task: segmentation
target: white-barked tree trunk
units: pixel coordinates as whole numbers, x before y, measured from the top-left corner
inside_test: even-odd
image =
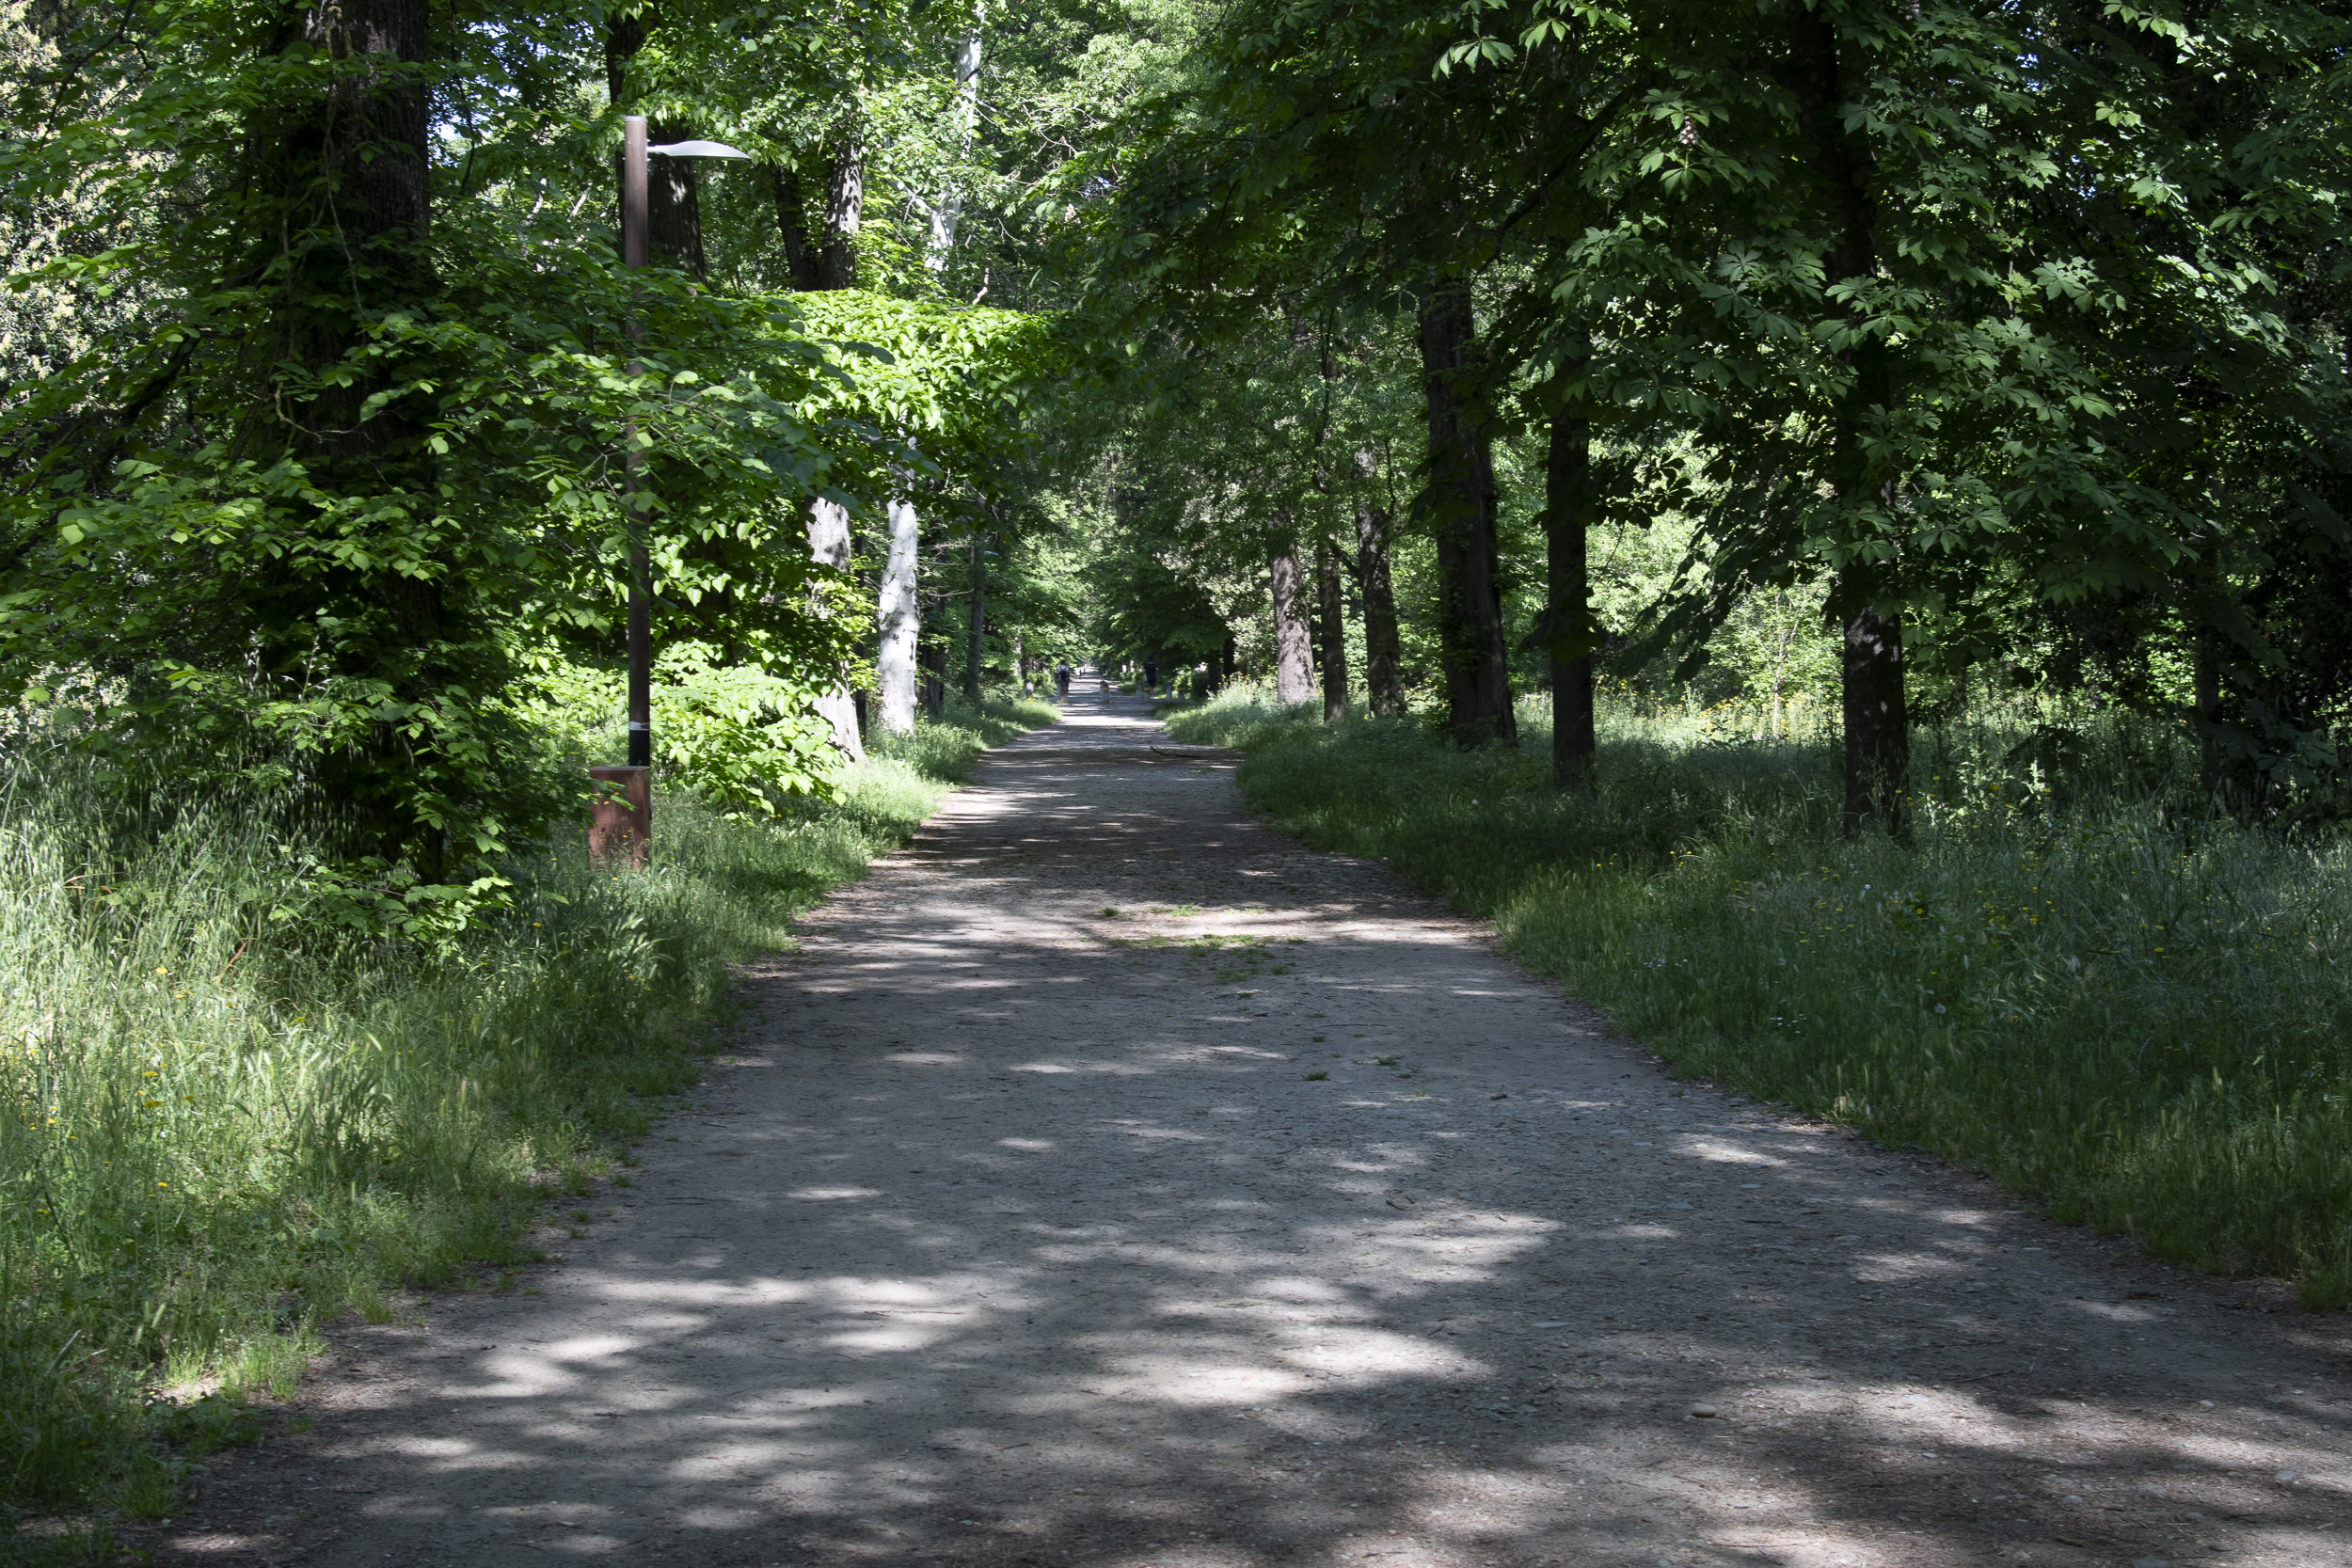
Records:
[[[912,734],[916,707],[916,657],[920,622],[918,589],[919,520],[912,501],[894,499],[887,506],[888,549],[878,597],[879,642],[877,657],[881,726],[889,735]]]
[[[847,572],[851,562],[851,541],[848,510],[838,503],[821,498],[813,502],[806,526],[813,556],[818,562]],[[815,708],[829,725],[831,744],[848,762],[862,763],[866,757],[853,702],[844,671],[836,672],[835,683],[819,696]]]
[[[960,41],[956,62],[956,116],[960,154],[968,159],[977,126],[977,103],[983,41],[977,29],[984,18],[984,6],[976,8],[974,32]],[[930,239],[925,264],[933,274],[944,274],[960,218],[964,193],[960,182],[952,179],[931,207]]]

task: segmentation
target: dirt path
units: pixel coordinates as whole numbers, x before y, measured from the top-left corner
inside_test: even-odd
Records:
[[[2352,1563],[2345,1323],[2283,1310],[2260,1288],[2207,1285],[2021,1214],[1990,1184],[1683,1085],[1376,866],[1306,853],[1242,812],[1226,762],[1172,748],[1134,702],[1080,698],[1067,722],[997,752],[921,836],[812,920],[805,947],[753,975],[758,1021],[643,1151],[644,1168],[525,1294],[439,1296],[416,1326],[348,1329],[305,1397],[314,1430],[225,1463],[199,1506],[151,1543],[164,1560],[382,1563],[1038,1564],[1092,1568],[1530,1568],[1538,1564]]]

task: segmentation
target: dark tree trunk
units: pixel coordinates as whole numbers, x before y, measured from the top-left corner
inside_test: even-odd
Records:
[[[614,11],[607,16],[604,46],[609,104],[618,107],[626,97],[628,69],[636,55],[643,47],[654,23],[646,10],[632,12]]]
[[[688,273],[699,281],[707,281],[707,270],[700,219],[698,187],[693,160],[653,154],[648,159],[648,237],[654,260]],[[689,139],[693,133],[688,126],[675,121],[648,120],[648,141],[659,144]]]
[[[1890,832],[1899,834],[1906,830],[1905,800],[1908,773],[1908,728],[1899,614],[1865,605],[1846,618],[1843,628],[1841,699],[1846,780],[1845,819],[1850,833],[1877,815],[1882,817]]]
[[[919,687],[921,705],[935,721],[944,716],[945,673],[947,662],[947,644],[946,639],[935,636],[918,644],[917,664],[922,673]],[[926,594],[922,621],[925,626],[936,627],[943,606],[943,596],[935,591]]]
[[[1461,746],[1517,741],[1501,605],[1496,490],[1487,428],[1466,401],[1465,380],[1474,369],[1474,319],[1468,279],[1442,279],[1421,300],[1418,336],[1425,388],[1430,474],[1420,506],[1436,544],[1439,581],[1439,653],[1446,682],[1452,736]]]
[[[647,232],[654,262],[688,272],[699,281],[707,278],[700,219],[698,187],[692,161],[654,154],[648,158]],[[632,14],[610,16],[606,24],[605,59],[609,101],[617,106],[626,101],[628,69],[657,21],[648,8]],[[692,129],[679,121],[648,119],[648,143],[662,144],[691,138]]]
[[[822,231],[818,262],[818,287],[829,291],[858,287],[865,150],[862,118],[855,108],[845,110],[835,122],[827,144]]]
[[[1851,835],[1876,819],[1892,836],[1906,836],[1909,745],[1899,595],[1892,562],[1863,561],[1841,571],[1832,584],[1829,606],[1843,628],[1841,711],[1845,732],[1845,828]],[[1818,8],[1792,11],[1791,63],[1804,112],[1817,181],[1827,198],[1835,238],[1826,261],[1830,282],[1867,283],[1876,271],[1875,162],[1866,131],[1849,122],[1847,109],[1866,95],[1868,62],[1860,44],[1841,36],[1836,14]],[[1832,421],[1830,467],[1834,488],[1858,530],[1870,510],[1890,508],[1895,499],[1893,478],[1869,454],[1861,425],[1872,408],[1894,406],[1893,369],[1885,342],[1873,335],[1846,353],[1854,377]]]
[[[821,241],[814,235],[803,179],[797,171],[772,163],[766,166],[785,249],[791,286],[797,292],[813,292],[822,287],[818,262]]]
[[[349,543],[357,559],[427,569],[347,565],[300,586],[270,611],[261,652],[272,670],[315,672],[323,647],[340,674],[386,684],[389,705],[415,703],[427,713],[452,705],[452,689],[486,690],[504,679],[485,640],[470,636],[463,568],[433,554],[434,471],[422,410],[407,396],[368,406],[416,368],[352,357],[383,312],[425,305],[438,292],[426,249],[430,223],[428,90],[414,68],[428,61],[433,27],[424,0],[346,0],[293,13],[272,48],[279,53],[299,40],[342,63],[328,88],[287,115],[251,121],[252,154],[279,204],[260,240],[262,264],[285,268],[275,355],[295,377],[275,381],[266,428],[279,434],[320,494],[337,499],[387,499],[350,515],[378,518]],[[358,852],[411,862],[428,882],[444,882],[453,870],[439,812],[469,810],[466,762],[442,752],[437,732],[380,724],[350,752],[321,758],[317,784],[355,813]]]
[[[429,11],[422,0],[358,0],[303,11],[276,47],[291,44],[293,28],[317,52],[346,61],[385,61],[391,70],[341,72],[330,88],[290,120],[254,127],[258,154],[277,163],[285,212],[265,238],[272,255],[298,266],[318,288],[288,288],[280,321],[284,358],[315,373],[341,359],[360,341],[364,317],[390,307],[415,303],[435,289],[425,248],[431,220],[427,166],[428,101],[423,84],[398,72],[425,59],[430,37]],[[422,434],[405,401],[360,419],[366,402],[382,388],[380,375],[349,384],[326,386],[294,408],[292,445],[310,462],[326,464],[332,480],[356,482]]]
[[[290,288],[282,315],[287,358],[315,372],[341,358],[359,341],[363,315],[426,295],[434,282],[425,249],[430,222],[427,95],[422,84],[397,72],[425,60],[429,36],[428,9],[421,0],[358,0],[358,4],[320,5],[300,16],[302,40],[319,52],[345,61],[385,61],[390,70],[342,72],[304,116],[268,129],[284,182],[285,218],[268,237],[271,247],[326,284],[324,296]],[[362,421],[359,411],[380,387],[373,382],[324,388],[302,405],[294,443],[315,460],[365,466],[420,433],[404,402]]]
[[[1328,539],[1318,541],[1316,558],[1321,676],[1325,722],[1337,722],[1347,717],[1349,681],[1347,673],[1343,588],[1337,553]]]
[[[967,624],[967,655],[964,689],[968,701],[977,708],[981,700],[981,677],[985,652],[987,574],[985,543],[982,536],[975,535],[970,544],[969,575],[969,614]]]
[[[1400,635],[1391,574],[1389,514],[1379,507],[1362,503],[1356,512],[1357,565],[1366,643],[1366,672],[1369,711],[1375,717],[1401,717],[1405,711]]]
[[[1590,606],[1587,541],[1594,502],[1590,421],[1581,399],[1573,399],[1554,415],[1549,434],[1545,521],[1548,555],[1547,651],[1549,658],[1553,710],[1553,765],[1555,783],[1562,786],[1590,782],[1596,759],[1593,655],[1597,642]]]
[[[421,252],[430,223],[427,166],[428,95],[422,81],[388,75],[343,78],[329,96],[331,105],[314,127],[326,176],[342,183],[336,213],[348,242],[381,250],[393,277],[414,283],[430,277]],[[324,52],[345,59],[375,57],[405,66],[424,63],[430,34],[429,8],[421,0],[360,0],[356,4],[313,8],[305,18],[306,40]]]
[[[2220,744],[2220,667],[2213,633],[2203,632],[2197,638],[2192,674],[2195,732],[2200,745],[2201,786],[2209,805],[2221,789],[2222,761]]]
[[[1270,562],[1270,586],[1275,626],[1275,677],[1277,702],[1285,706],[1310,702],[1314,694],[1311,644],[1303,601],[1302,571],[1295,546],[1285,548]]]

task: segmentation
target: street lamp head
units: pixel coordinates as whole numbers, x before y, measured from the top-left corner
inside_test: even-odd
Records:
[[[752,155],[723,143],[696,139],[668,144],[649,145],[646,149],[647,152],[675,157],[691,157],[750,160]]]

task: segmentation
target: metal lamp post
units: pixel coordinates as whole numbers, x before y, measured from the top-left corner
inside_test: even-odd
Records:
[[[594,810],[590,837],[591,855],[603,860],[626,853],[634,866],[644,865],[651,832],[650,578],[644,466],[637,421],[630,420],[624,427],[624,465],[630,578],[627,614],[627,767],[590,768],[591,779],[617,787],[601,792]],[[648,154],[745,160],[751,155],[720,142],[694,140],[648,147],[644,117],[625,116],[620,185],[622,251],[626,269],[634,274],[649,262]],[[625,325],[629,340],[642,342],[644,325],[632,315]],[[631,360],[630,375],[642,374],[642,362]]]

